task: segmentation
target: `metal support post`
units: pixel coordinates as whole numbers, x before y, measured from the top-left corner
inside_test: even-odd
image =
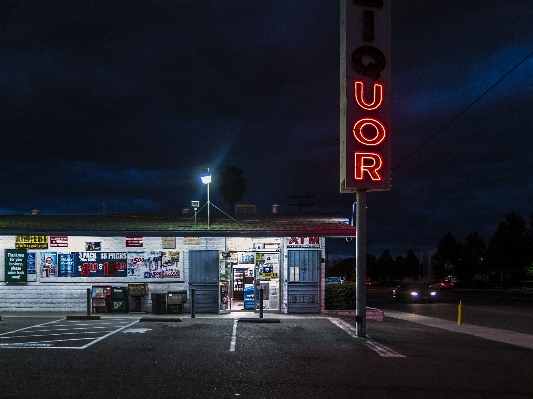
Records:
[[[193,288],[191,288],[191,318],[195,318],[195,289]]]
[[[259,318],[263,318],[263,287],[261,287],[259,291]]]
[[[92,309],[91,308],[91,289],[89,288],[87,288],[86,303],[87,301],[87,316],[90,316],[91,314]]]
[[[355,318],[357,329],[357,335],[361,337],[366,337],[366,194],[367,194],[366,190],[357,190],[356,193],[357,197],[356,218],[356,314]]]

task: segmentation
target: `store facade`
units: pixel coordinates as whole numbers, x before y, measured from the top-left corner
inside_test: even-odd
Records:
[[[188,313],[194,301],[194,312],[221,313],[258,309],[261,291],[263,300],[263,310],[286,313],[319,313],[323,308],[324,265],[326,237],[353,237],[356,231],[344,219],[325,214],[252,214],[254,215],[215,216],[208,226],[199,216],[193,221],[189,215],[0,215],[0,311],[84,311],[88,304],[87,291],[91,293],[91,312],[131,312]]]

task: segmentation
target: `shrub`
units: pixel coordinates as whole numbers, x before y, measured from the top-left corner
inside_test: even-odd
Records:
[[[356,306],[356,282],[334,283],[326,284],[325,289],[325,308],[328,310],[355,310]]]

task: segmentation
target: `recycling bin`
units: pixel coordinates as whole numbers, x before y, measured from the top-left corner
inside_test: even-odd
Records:
[[[118,313],[126,313],[128,310],[128,292],[127,287],[117,287],[113,286],[111,289],[111,297],[110,302],[111,312]]]

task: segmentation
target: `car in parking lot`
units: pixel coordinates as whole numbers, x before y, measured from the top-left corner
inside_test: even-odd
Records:
[[[395,301],[418,302],[433,302],[437,297],[437,290],[426,285],[418,283],[414,284],[401,284],[393,290],[393,298]]]

